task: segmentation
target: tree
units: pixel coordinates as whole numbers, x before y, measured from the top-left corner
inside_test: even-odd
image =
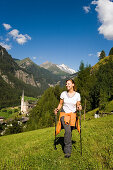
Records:
[[[91,92],[92,86],[94,86],[94,79],[92,75],[90,74],[91,66],[89,66],[85,67],[83,62],[82,61],[79,68],[80,68],[78,75],[75,79],[75,83],[77,87],[77,91],[81,94],[81,99],[82,105],[84,109],[84,113],[92,108],[91,105],[91,94],[90,96]]]
[[[113,47],[112,47],[109,53],[109,57],[111,55],[113,55]]]
[[[102,50],[99,56],[99,61],[105,57],[106,57],[106,55],[104,51],[105,50]]]
[[[29,117],[29,121],[27,122],[27,126],[26,131],[29,130],[33,130],[41,128],[50,127],[48,126],[53,126],[54,124],[54,111],[55,107],[57,107],[59,100],[58,102],[59,97],[59,93],[60,89],[58,85],[56,88],[51,87],[47,89],[38,101],[37,105],[32,110]],[[56,93],[56,90],[58,90],[58,93]]]
[[[84,62],[82,60],[79,67],[79,71],[83,71],[85,69]]]

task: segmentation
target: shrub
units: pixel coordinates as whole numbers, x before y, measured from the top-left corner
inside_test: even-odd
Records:
[[[19,111],[18,110],[18,109],[14,109],[14,113]]]
[[[2,109],[2,112],[7,112],[7,110],[6,109]]]
[[[12,114],[12,111],[10,110],[7,112],[10,114]]]

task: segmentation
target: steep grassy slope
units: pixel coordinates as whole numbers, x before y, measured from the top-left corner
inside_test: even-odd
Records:
[[[109,62],[109,61],[113,61],[113,55],[109,55],[111,56],[107,56],[102,59],[92,67],[92,70],[98,70],[98,69],[100,65],[103,65]]]
[[[113,115],[105,117],[82,122],[82,145],[83,153],[81,157],[80,152],[80,144],[79,135],[77,131],[73,131],[72,140],[73,138],[72,156],[68,159],[64,158],[64,154],[62,150],[64,131],[63,131],[56,137],[58,138],[57,145],[57,150],[54,150],[54,144],[53,146],[54,136],[54,128],[49,128],[28,132],[23,133],[15,135],[5,136],[0,138],[0,169],[28,169],[32,170],[37,169],[53,169],[55,170],[60,169],[64,169],[68,170],[73,169],[83,169],[81,170],[90,169],[113,169]]]

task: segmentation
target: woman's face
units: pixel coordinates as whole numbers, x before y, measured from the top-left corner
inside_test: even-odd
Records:
[[[69,79],[66,83],[66,87],[68,91],[73,89],[74,85]]]

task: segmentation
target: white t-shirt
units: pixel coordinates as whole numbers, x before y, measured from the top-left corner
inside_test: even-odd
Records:
[[[60,96],[61,100],[62,98],[64,102],[63,105],[63,109],[65,113],[76,112],[76,105],[77,101],[80,101],[81,99],[80,94],[78,92],[74,92],[76,93],[71,97],[69,96],[67,91],[63,91]]]

